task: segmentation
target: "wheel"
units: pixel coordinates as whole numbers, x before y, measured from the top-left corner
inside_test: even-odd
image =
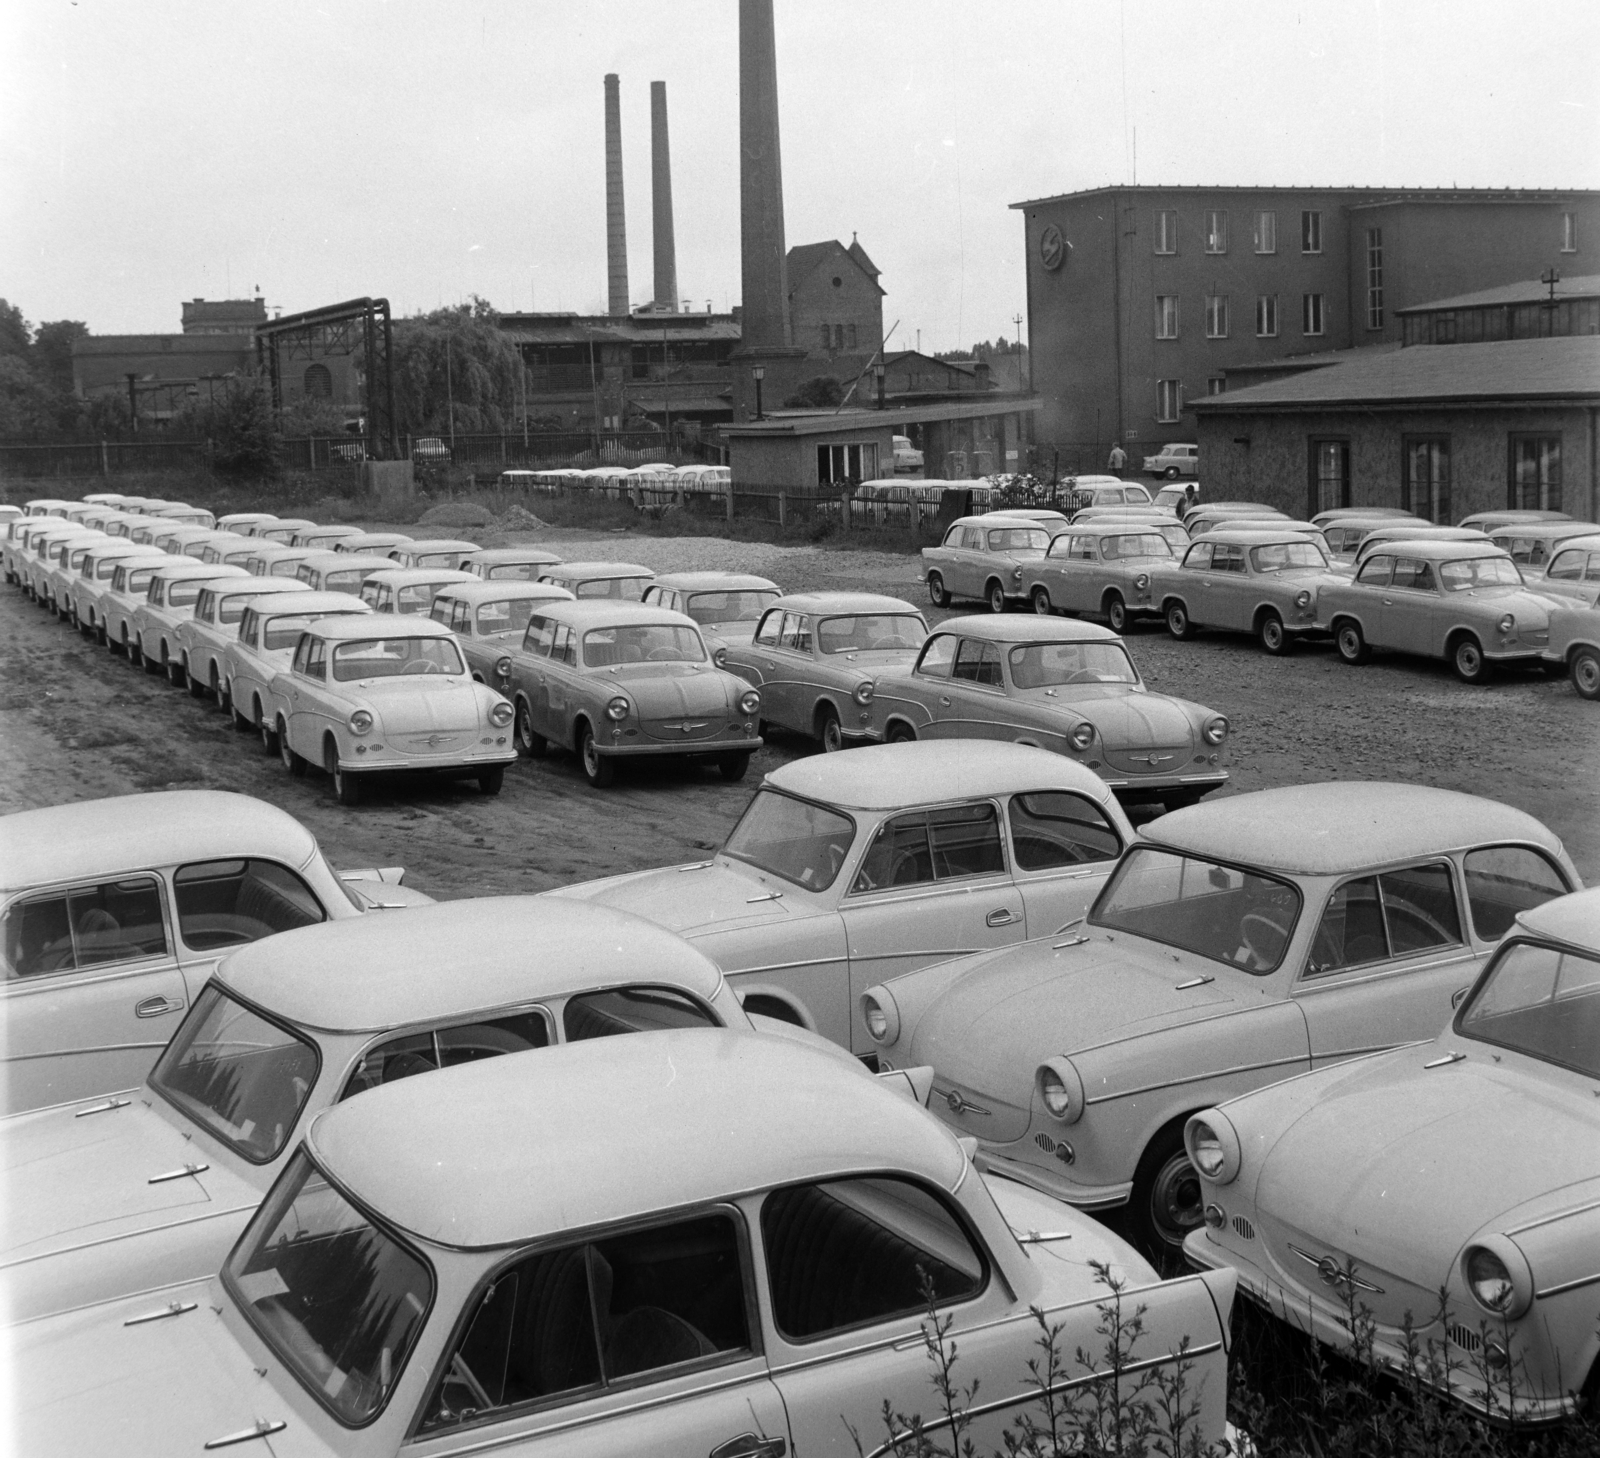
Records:
[[[363,785],[360,777],[345,771],[338,760],[335,752],[331,752],[331,757],[333,762],[330,771],[333,791],[339,803],[346,806],[354,806],[360,804],[363,797]]]
[[[723,780],[736,784],[746,776],[751,756],[750,752],[738,752],[724,755],[718,759],[718,770]]]
[[[1203,1222],[1203,1195],[1199,1176],[1189,1161],[1183,1140],[1184,1120],[1179,1119],[1162,1130],[1151,1143],[1140,1160],[1133,1183],[1130,1211],[1133,1240],[1159,1268],[1164,1263],[1180,1260],[1183,1238]]]
[[[214,700],[217,692],[215,672],[213,668],[213,676],[210,682],[201,679],[189,671],[186,662],[184,672],[189,694],[196,699],[210,699]]]
[[[1183,640],[1193,639],[1198,631],[1190,618],[1185,603],[1175,601],[1167,606],[1165,618],[1169,633],[1176,639]]]
[[[986,601],[990,611],[996,614],[1004,613],[1006,607],[1006,600],[1002,584],[997,581],[991,581],[986,588]]]
[[[1120,635],[1126,632],[1128,625],[1128,615],[1125,602],[1119,593],[1112,592],[1107,595],[1105,603],[1105,615],[1112,631]]]
[[[1349,620],[1344,620],[1338,624],[1335,633],[1335,644],[1340,657],[1347,663],[1354,665],[1365,663],[1371,657],[1371,650],[1365,639],[1359,624]]]
[[[1463,634],[1456,640],[1451,651],[1451,662],[1457,676],[1462,682],[1470,684],[1481,684],[1487,681],[1492,671],[1490,663],[1484,656],[1481,645],[1476,638],[1469,634]]]
[[[210,682],[210,695],[216,707],[223,712],[229,712],[231,697],[226,686],[221,679],[215,661],[212,666]]]
[[[1262,647],[1269,655],[1280,656],[1288,653],[1293,645],[1290,635],[1286,632],[1280,616],[1275,612],[1268,611],[1262,616],[1258,629],[1258,636]]]
[[[166,664],[158,660],[143,650],[142,642],[137,650],[140,661],[146,673],[153,676],[159,674],[166,675],[167,671]]]
[[[817,736],[821,741],[824,752],[833,753],[843,750],[845,746],[841,723],[837,714],[831,707],[826,707],[819,712]]]
[[[1600,653],[1591,648],[1580,648],[1572,654],[1570,664],[1570,675],[1575,692],[1582,698],[1592,701],[1600,699]]]
[[[1042,616],[1049,616],[1053,614],[1054,610],[1048,590],[1042,585],[1034,587],[1031,596],[1032,607],[1036,614]]]
[[[547,739],[533,730],[531,719],[531,707],[524,701],[518,700],[516,705],[514,727],[514,743],[519,754],[528,758],[541,758],[547,752]]]
[[[279,717],[276,723],[275,742],[282,762],[291,775],[299,777],[306,775],[308,766],[306,760],[291,748],[287,735],[287,726],[283,718]]]
[[[903,722],[897,722],[889,727],[886,736],[886,743],[903,743],[914,742],[917,737],[913,727]]]
[[[951,599],[943,582],[941,574],[932,571],[928,578],[928,591],[931,602],[938,607],[947,607]]]
[[[480,792],[487,796],[493,796],[499,794],[502,788],[505,775],[505,765],[500,765],[484,771],[477,776],[477,781]]]
[[[608,787],[615,781],[615,760],[600,754],[592,729],[585,725],[581,732],[579,753],[584,772],[591,786],[598,788]]]
[[[1164,474],[1165,479],[1172,480],[1177,479],[1180,473],[1177,467],[1170,466],[1165,469]]]
[[[127,628],[125,624],[121,641],[123,654],[131,666],[139,666],[141,662],[141,649],[137,641],[129,637]]]

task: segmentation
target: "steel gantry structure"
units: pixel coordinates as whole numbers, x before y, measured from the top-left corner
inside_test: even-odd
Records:
[[[386,298],[362,297],[257,324],[254,330],[258,362],[269,376],[274,414],[282,409],[280,359],[315,361],[324,357],[361,354],[364,361],[364,411],[366,452],[371,458],[394,459],[400,456],[395,407],[390,306]]]

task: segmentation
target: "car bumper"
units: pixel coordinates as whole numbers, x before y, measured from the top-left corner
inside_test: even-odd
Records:
[[[1014,1180],[1080,1209],[1089,1210],[1113,1209],[1126,1205],[1131,1197],[1132,1181],[1096,1186],[1082,1184],[1063,1178],[1040,1166],[999,1155],[981,1146],[974,1162],[981,1172],[991,1173]]]
[[[467,751],[435,756],[396,752],[386,747],[373,753],[368,746],[357,746],[357,754],[347,758],[341,756],[340,767],[343,772],[358,774],[397,773],[473,773],[499,765],[510,765],[518,758],[515,749],[508,739],[505,745],[483,746]],[[362,755],[360,749],[369,749]]]
[[[753,753],[762,747],[764,741],[758,736],[750,737],[701,740],[678,744],[668,741],[647,740],[628,744],[607,744],[596,740],[596,750],[603,757],[627,758],[678,757],[719,757],[726,754]]]
[[[1231,778],[1228,771],[1209,771],[1204,774],[1132,776],[1119,772],[1108,773],[1103,769],[1097,772],[1109,787],[1123,797],[1147,795],[1157,799],[1162,792],[1178,790],[1203,794],[1227,784]]]

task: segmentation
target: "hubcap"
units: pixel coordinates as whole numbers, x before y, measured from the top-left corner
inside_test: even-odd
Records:
[[[825,721],[822,739],[825,752],[838,752],[842,747],[842,730],[838,721],[830,717]]]
[[[1471,676],[1476,675],[1481,666],[1481,657],[1479,651],[1474,645],[1464,643],[1457,653],[1457,663],[1462,673]]]
[[[1263,625],[1263,639],[1268,647],[1275,649],[1281,645],[1283,634],[1282,625],[1275,619],[1270,619]]]
[[[1051,612],[1050,600],[1047,592],[1041,590],[1034,595],[1033,603],[1036,614],[1048,616]]]
[[[1198,1227],[1202,1219],[1202,1204],[1199,1177],[1185,1154],[1176,1154],[1166,1162],[1156,1176],[1151,1193],[1151,1208],[1152,1222],[1164,1241],[1174,1245],[1180,1244],[1187,1233]]]
[[[1341,631],[1339,639],[1340,652],[1349,659],[1355,657],[1359,651],[1360,643],[1353,631],[1346,629]]]
[[[292,757],[293,753],[281,724],[277,732],[281,759],[285,767],[292,768],[293,764]]]
[[[1600,658],[1586,654],[1579,657],[1574,666],[1574,681],[1580,691],[1589,696],[1600,694]]]
[[[531,747],[530,731],[531,727],[526,710],[519,706],[516,715],[516,733],[519,746],[526,749]]]

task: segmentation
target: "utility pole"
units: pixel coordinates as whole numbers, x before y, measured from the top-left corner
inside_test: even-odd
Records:
[[[453,411],[453,374],[451,341],[447,335],[447,404],[451,454],[453,461],[455,452],[455,433]]]

